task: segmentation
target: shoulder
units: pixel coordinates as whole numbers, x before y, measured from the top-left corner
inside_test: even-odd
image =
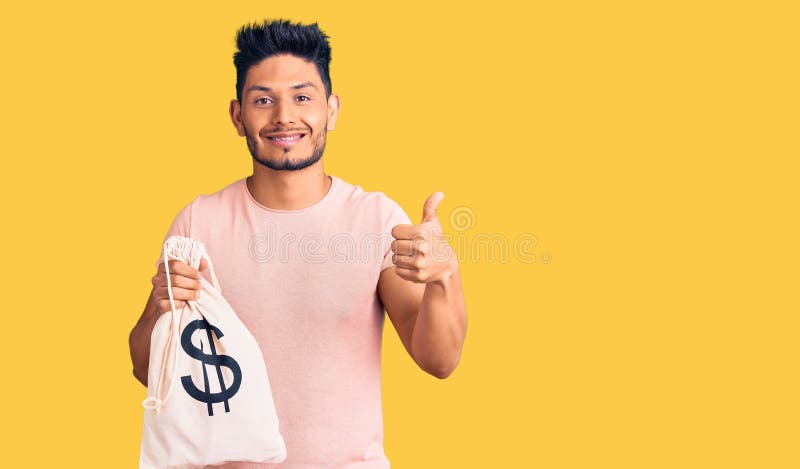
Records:
[[[357,226],[361,226],[371,232],[388,232],[396,225],[412,223],[405,211],[395,200],[383,191],[366,191],[359,185],[353,184],[337,177],[335,182],[338,186],[339,201],[342,205],[340,210]]]
[[[188,203],[183,206],[174,218],[168,234],[179,234],[185,236],[189,236],[198,228],[197,223],[205,221],[218,222],[224,216],[233,212],[232,207],[237,201],[237,193],[243,183],[243,179],[240,179],[213,193],[203,194],[198,195]]]
[[[400,208],[399,204],[388,195],[381,191],[366,191],[359,185],[354,184],[336,176],[332,176],[337,185],[340,197],[344,203],[351,207],[359,209],[368,209],[381,212],[386,211],[392,211]]]
[[[200,194],[189,204],[190,210],[194,213],[202,213],[207,216],[212,216],[229,212],[232,206],[239,202],[243,194],[244,177],[237,180],[212,193]]]

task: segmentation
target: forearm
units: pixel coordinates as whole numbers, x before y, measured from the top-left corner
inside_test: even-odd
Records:
[[[158,318],[155,301],[151,292],[143,312],[137,323],[130,333],[129,338],[129,345],[131,358],[133,366],[133,375],[146,387],[149,364],[149,358],[151,335],[156,322]]]
[[[455,369],[459,361],[467,327],[467,314],[462,289],[460,273],[457,272],[442,282],[433,282],[426,285],[412,334],[412,355],[419,366],[424,370],[440,378],[445,378]]]

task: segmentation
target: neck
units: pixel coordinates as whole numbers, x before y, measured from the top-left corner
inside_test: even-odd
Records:
[[[299,210],[310,206],[320,201],[327,193],[332,183],[331,178],[325,174],[321,161],[301,170],[291,171],[275,171],[253,161],[253,175],[249,176],[246,181],[248,189],[253,197],[259,204],[275,210]]]

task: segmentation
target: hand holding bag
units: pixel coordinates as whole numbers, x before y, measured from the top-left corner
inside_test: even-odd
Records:
[[[143,403],[145,409],[139,469],[190,469],[232,461],[279,463],[286,459],[286,448],[280,432],[267,371],[260,348],[254,338],[222,295],[211,261],[202,243],[189,237],[171,236],[163,245],[168,288],[172,311],[161,315],[155,324],[151,337],[147,397]],[[201,276],[200,297],[196,300],[189,300],[180,311],[175,308],[169,271],[169,259],[179,259],[198,270],[201,258],[206,259],[213,284]]]

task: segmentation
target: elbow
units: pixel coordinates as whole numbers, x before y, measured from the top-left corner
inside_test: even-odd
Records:
[[[419,368],[425,372],[439,379],[447,379],[455,370],[460,362],[463,345],[463,340],[452,345],[445,346],[438,344],[433,347],[427,346],[425,348],[421,342],[412,341],[411,356]]]
[[[131,359],[133,365],[132,369],[132,373],[135,378],[147,388],[148,376],[148,370],[146,366],[142,371],[142,367],[137,365],[139,354],[136,353],[137,342],[136,341],[136,328],[129,335],[129,347]]]
[[[454,372],[460,362],[461,354],[461,349],[448,353],[444,353],[433,356],[422,356],[418,354],[412,355],[419,368],[431,375],[439,379],[446,379]]]
[[[133,374],[136,379],[146,387],[147,387],[147,375],[148,374],[139,372],[136,368],[133,368]]]
[[[439,379],[446,379],[454,372],[458,365],[458,359],[456,361],[450,364],[442,364],[438,366],[429,366],[421,367],[425,372]]]
[[[435,377],[442,380],[447,378],[452,374],[456,367],[457,366],[453,366],[453,367],[437,369],[438,370],[429,371],[429,375],[430,374]]]

